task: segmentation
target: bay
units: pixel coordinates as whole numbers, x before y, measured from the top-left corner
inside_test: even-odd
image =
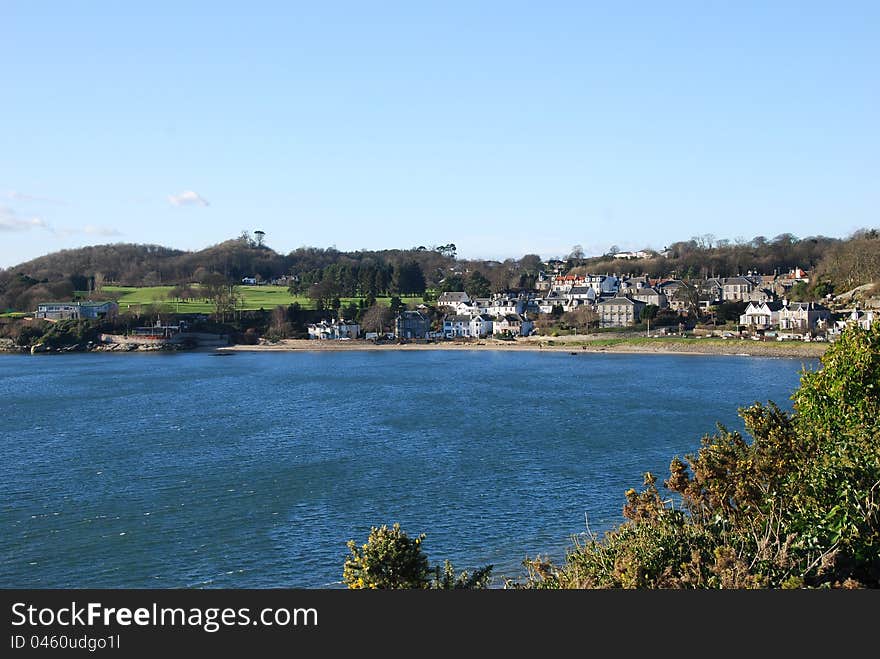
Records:
[[[140,354],[86,354],[0,357],[0,586],[8,588],[340,587],[346,540],[365,541],[371,526],[399,522],[409,534],[427,533],[424,548],[433,564],[450,558],[459,569],[494,563],[496,581],[523,577],[522,559],[541,554],[560,560],[573,537],[589,528],[598,534],[620,522],[625,489],[640,486],[645,470],[665,477],[671,457],[693,451],[718,422],[741,430],[736,408],[769,399],[788,409],[802,367],[817,368],[817,361],[730,356],[586,354],[473,351],[348,351],[342,352],[237,353],[221,359],[210,353]]]

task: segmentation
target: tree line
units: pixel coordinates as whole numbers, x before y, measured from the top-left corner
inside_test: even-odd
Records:
[[[421,295],[427,290],[445,291],[466,290],[471,296],[484,297],[496,292],[532,289],[541,271],[553,266],[570,273],[617,273],[686,279],[737,276],[751,271],[763,274],[783,274],[796,267],[813,272],[810,290],[800,292],[804,297],[817,291],[839,293],[880,279],[880,231],[865,228],[842,240],[823,236],[799,238],[787,233],[768,239],[760,235],[750,240],[717,240],[710,233],[670,244],[662,255],[654,252],[649,258],[630,260],[612,258],[614,247],[602,257],[586,258],[577,245],[567,257],[548,265],[536,253],[501,261],[460,259],[454,244],[373,251],[342,252],[334,248],[300,247],[285,255],[275,252],[265,242],[264,234],[257,239],[246,234],[193,253],[155,245],[113,244],[58,251],[0,271],[0,310],[29,310],[42,301],[71,299],[76,291],[99,292],[103,285],[138,286],[212,284],[219,278],[228,284],[240,282],[243,277],[254,277],[263,282],[285,277],[293,294],[305,294],[327,306],[338,297],[376,297],[386,295]]]

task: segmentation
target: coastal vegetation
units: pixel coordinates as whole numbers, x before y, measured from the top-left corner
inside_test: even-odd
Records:
[[[410,538],[398,523],[390,527],[372,527],[367,542],[360,546],[353,540],[348,541],[349,556],[344,563],[343,580],[349,589],[480,589],[488,587],[493,566],[489,565],[477,569],[472,572],[464,571],[457,573],[452,563],[447,560],[441,565],[431,566],[422,548],[425,534]]]
[[[671,460],[669,476],[660,487],[656,476],[646,472],[642,489],[630,489],[625,493],[624,523],[601,538],[592,535],[584,542],[577,542],[560,566],[540,557],[527,561],[528,579],[521,587],[540,588],[721,588],[880,587],[880,323],[868,330],[850,328],[824,353],[821,370],[803,372],[799,389],[793,395],[794,413],[785,412],[772,402],[739,410],[751,439],[720,425],[716,434],[704,437],[697,452]]]

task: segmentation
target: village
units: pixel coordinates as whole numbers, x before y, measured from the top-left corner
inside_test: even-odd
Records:
[[[704,332],[697,331],[696,335],[776,340],[824,341],[833,339],[847,324],[856,324],[866,329],[879,317],[875,309],[846,308],[845,300],[835,301],[830,294],[826,304],[814,301],[790,301],[792,290],[797,284],[809,282],[808,273],[798,267],[784,274],[762,275],[751,272],[735,277],[716,277],[688,282],[675,278],[655,279],[643,276],[541,273],[533,290],[495,294],[488,297],[471,297],[464,291],[441,292],[433,304],[419,303],[412,309],[399,311],[387,332],[366,331],[357,321],[341,318],[323,320],[308,326],[309,338],[316,340],[419,341],[431,341],[528,337],[547,327],[558,334],[562,319],[574,316],[582,321],[581,328],[610,331],[638,328],[655,337],[693,332],[702,321]],[[719,307],[735,313],[729,323],[718,319]],[[578,331],[577,323],[567,329]]]
[[[217,348],[232,344],[270,345],[289,338],[331,342],[357,342],[352,345],[435,344],[471,344],[489,339],[513,344],[526,337],[616,336],[741,338],[762,341],[832,342],[847,325],[855,324],[867,329],[878,319],[877,298],[826,294],[819,300],[804,295],[811,275],[801,267],[768,275],[750,271],[733,277],[677,278],[618,273],[594,274],[573,272],[562,262],[549,260],[528,287],[480,296],[461,290],[426,290],[423,294],[393,297],[382,303],[373,303],[373,314],[364,302],[299,311],[299,334],[276,334],[269,316],[288,316],[292,307],[278,306],[271,313],[263,309],[240,313],[237,326],[224,324],[224,318],[203,314],[157,313],[151,317],[137,314],[138,325],[129,322],[131,308],[121,311],[117,301],[100,299],[39,303],[30,318],[42,322],[91,321],[112,328],[101,330],[83,349],[113,351]],[[257,277],[243,277],[241,286],[263,290],[286,282],[262,281]],[[52,351],[45,342],[31,346],[31,352]],[[626,253],[622,263],[643,257],[638,253]]]

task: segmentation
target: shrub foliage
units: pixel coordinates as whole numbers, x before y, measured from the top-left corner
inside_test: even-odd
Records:
[[[626,521],[614,530],[571,547],[561,567],[541,558],[525,561],[530,574],[525,586],[539,588],[709,588],[880,587],[880,323],[869,330],[850,328],[825,352],[820,370],[803,372],[799,389],[793,394],[794,412],[789,414],[771,402],[739,410],[752,441],[719,425],[717,434],[704,437],[697,453],[672,460],[664,498],[653,474],[646,474],[642,490],[629,489],[623,511]]]
[[[410,538],[396,522],[392,527],[372,527],[367,542],[359,546],[352,540],[348,541],[349,556],[344,563],[343,579],[349,589],[466,589],[487,588],[492,570],[491,565],[480,568],[471,573],[464,571],[458,574],[448,560],[441,566],[430,567],[427,556],[421,551],[425,534]]]

